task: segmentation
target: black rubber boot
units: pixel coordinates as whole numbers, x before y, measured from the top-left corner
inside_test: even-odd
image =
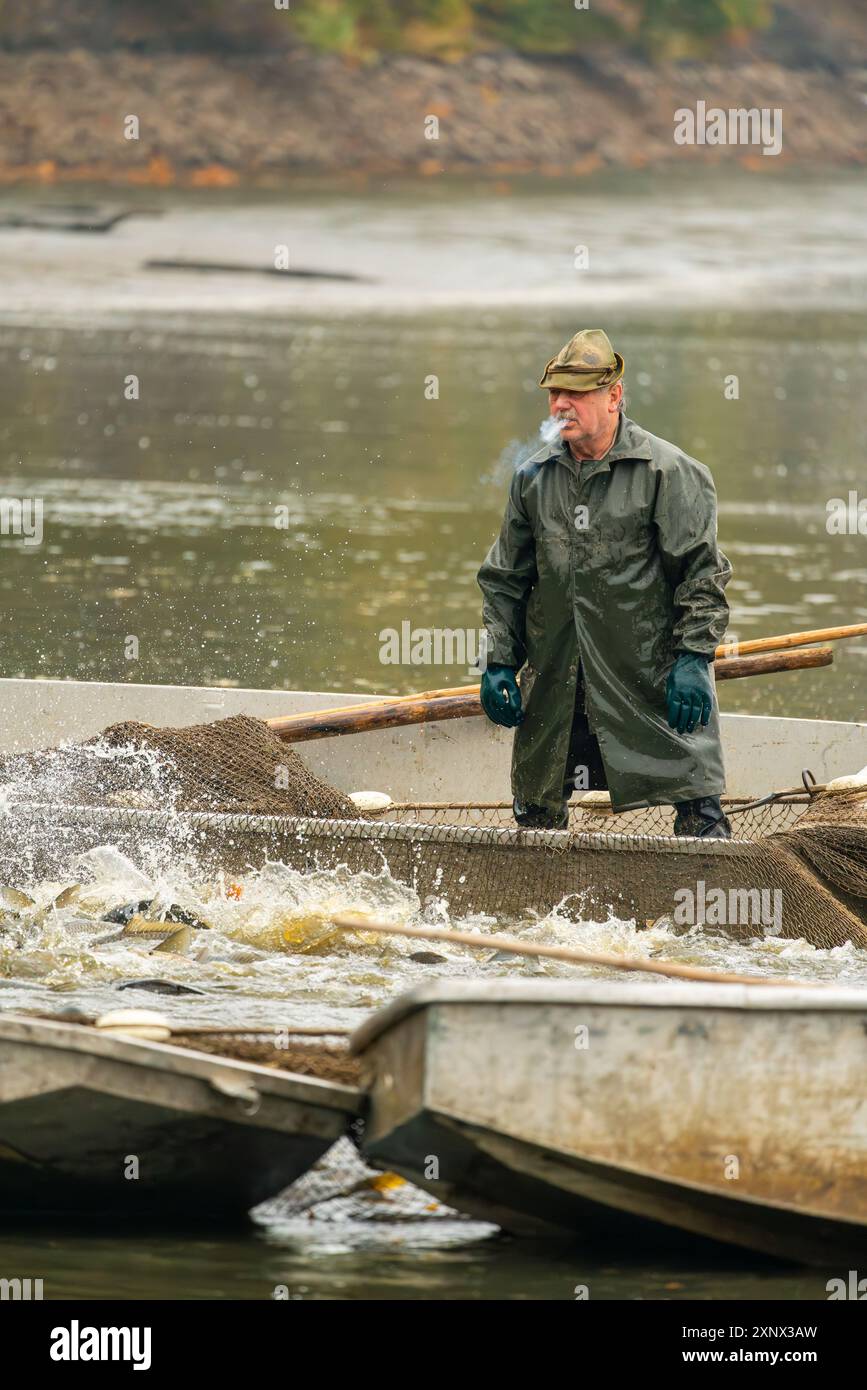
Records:
[[[675,803],[676,817],[674,827],[674,836],[695,836],[703,838],[732,838],[731,826],[723,811],[718,797],[703,797],[695,800]]]
[[[563,810],[557,815],[550,813],[540,806],[532,804],[523,805],[515,799],[513,803],[513,812],[514,818],[518,825],[524,828],[552,830],[563,830],[568,829],[569,820],[568,807],[564,805]]]

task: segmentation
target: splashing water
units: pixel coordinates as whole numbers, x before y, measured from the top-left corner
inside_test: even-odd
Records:
[[[497,931],[520,932],[532,941],[639,957],[658,956],[759,974],[867,984],[867,954],[847,947],[821,952],[801,942],[766,939],[745,945],[697,929],[685,935],[664,918],[649,928],[610,914],[605,922],[585,921],[574,893],[544,918],[530,916],[516,923],[479,915],[459,920],[443,897],[422,901],[411,887],[392,878],[384,866],[378,873],[354,873],[347,867],[299,871],[277,861],[233,874],[200,866],[193,823],[174,811],[174,768],[152,752],[95,742],[80,759],[63,749],[45,765],[39,791],[49,802],[86,768],[94,801],[104,792],[103,774],[112,759],[127,773],[121,803],[158,802],[169,816],[130,844],[103,843],[70,858],[68,876],[59,868],[15,875],[7,886],[26,891],[32,902],[11,893],[0,907],[0,1007],[54,1011],[70,1003],[92,1015],[118,1005],[118,987],[153,977],[197,992],[160,998],[160,1008],[187,1022],[231,1024],[306,1024],[356,1026],[367,1013],[428,977],[481,978],[535,974],[576,979],[630,979],[612,969],[535,960],[445,942],[420,953],[417,941],[362,930],[346,934],[332,925],[337,913],[350,912],[398,924],[470,927],[483,937]],[[20,864],[38,864],[44,840],[53,844],[57,833],[46,821],[30,821],[31,854],[18,845]],[[186,919],[177,910],[198,922],[188,939],[151,957],[154,943]],[[9,816],[34,784],[0,786]],[[145,919],[140,933],[123,929],[130,915]],[[135,986],[125,998],[144,1006],[151,1001]]]
[[[434,941],[418,962],[420,942],[361,930],[347,934],[333,927],[333,916],[345,911],[397,923],[470,928],[484,938],[497,930],[518,933],[530,941],[633,957],[671,959],[765,976],[811,979],[850,985],[867,984],[866,954],[849,947],[818,951],[805,942],[767,938],[740,944],[695,927],[685,934],[664,918],[649,927],[611,915],[603,922],[584,919],[573,895],[544,917],[505,922],[480,915],[457,920],[444,899],[422,902],[412,888],[387,873],[357,873],[345,868],[300,872],[276,861],[231,878],[220,871],[207,876],[190,864],[142,868],[108,843],[81,855],[75,865],[80,887],[58,906],[53,901],[70,882],[44,881],[26,884],[33,905],[14,911],[0,910],[0,1008],[55,1011],[69,1005],[95,1015],[124,1002],[144,1008],[154,999],[134,988],[118,996],[119,986],[155,977],[199,992],[159,998],[159,1010],[188,1023],[357,1026],[368,1013],[429,977],[483,979],[537,975],[575,980],[636,978],[606,967],[579,966]],[[181,954],[151,954],[153,942],[104,919],[114,909],[132,904],[151,922],[178,906],[204,924]]]

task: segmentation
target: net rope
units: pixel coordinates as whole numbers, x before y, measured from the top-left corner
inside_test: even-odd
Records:
[[[343,868],[374,874],[385,872],[415,889],[421,901],[446,901],[453,918],[481,912],[509,922],[558,907],[600,921],[614,913],[643,922],[671,914],[678,892],[688,887],[723,893],[737,920],[721,923],[727,935],[750,940],[765,928],[821,946],[867,945],[867,792],[788,795],[762,805],[725,798],[735,837],[730,841],[674,837],[672,807],[655,806],[615,815],[603,807],[572,803],[567,831],[518,829],[508,803],[399,803],[363,816],[347,796],[315,776],[264,722],[244,715],[204,725],[162,730],[132,721],[110,727],[94,740],[0,758],[0,846],[10,870],[29,878],[68,874],[72,857],[110,839],[134,859],[183,856],[209,871],[240,873],[275,859],[302,871]],[[766,903],[773,904],[774,921],[755,920]]]

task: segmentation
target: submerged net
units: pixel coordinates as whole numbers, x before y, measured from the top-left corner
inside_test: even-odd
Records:
[[[803,938],[817,946],[867,945],[867,789],[844,794],[788,795],[755,807],[728,797],[725,805],[736,837],[731,841],[674,838],[672,807],[658,806],[614,816],[575,802],[566,832],[517,829],[508,804],[432,803],[393,804],[380,814],[361,816],[350,799],[318,778],[259,719],[237,717],[182,729],[155,729],[135,722],[116,725],[86,743],[0,759],[0,779],[5,815],[0,815],[0,850],[11,871],[29,878],[67,875],[77,855],[109,840],[136,861],[191,860],[204,871],[246,872],[272,859],[304,872],[329,868],[388,875],[416,891],[422,906],[446,903],[452,918],[481,913],[508,922],[549,913],[555,906],[584,919],[606,920],[611,914],[643,922],[665,916],[683,927],[699,925],[745,941],[764,934]]]

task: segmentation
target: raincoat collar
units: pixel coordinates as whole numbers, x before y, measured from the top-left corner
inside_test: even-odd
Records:
[[[651,461],[653,457],[649,434],[628,417],[622,415],[614,441],[608,452],[601,459],[584,461],[581,466],[581,474],[584,479],[594,476],[597,472],[610,471],[610,464],[623,459],[632,459],[644,461]],[[541,463],[556,458],[570,466],[575,466],[566,444],[561,440],[557,440],[542,456],[536,455]]]

